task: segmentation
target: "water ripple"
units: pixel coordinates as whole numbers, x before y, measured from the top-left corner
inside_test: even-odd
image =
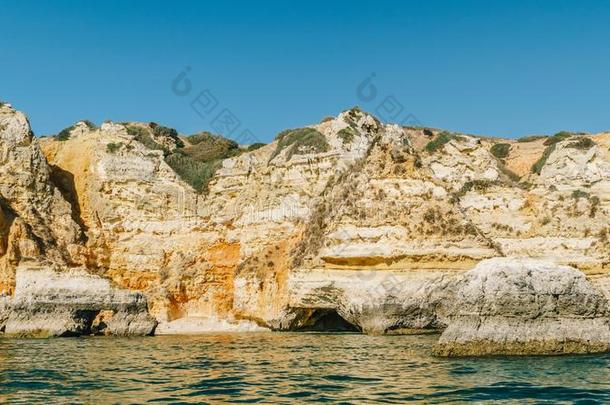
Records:
[[[431,403],[460,402],[558,403],[587,403],[610,402],[610,355],[463,359],[437,359],[429,355],[436,336],[370,336],[355,334],[329,334],[255,333],[251,334],[213,334],[200,336],[137,338],[88,338],[33,340],[16,340],[0,339],[0,402],[37,404],[68,403],[211,403],[220,402],[243,403],[296,403],[319,402],[348,403],[399,403],[410,402]]]

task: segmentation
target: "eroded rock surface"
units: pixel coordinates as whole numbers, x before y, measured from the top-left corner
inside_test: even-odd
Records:
[[[51,268],[21,265],[17,270],[15,295],[8,302],[8,315],[4,324],[5,334],[16,336],[70,336],[85,335],[93,333],[111,335],[151,335],[158,323],[148,314],[146,300],[141,293],[113,288],[108,280],[89,274],[81,269],[74,269],[58,272]],[[93,323],[102,311],[106,312],[103,320],[92,330]]]
[[[583,273],[573,268],[535,259],[496,258],[482,262],[464,276],[457,287],[457,293],[453,299],[445,301],[449,317],[449,322],[434,350],[435,354],[442,356],[469,356],[515,354],[556,354],[601,352],[610,350],[610,315],[608,301],[601,292],[590,284]]]
[[[442,329],[445,325],[445,320],[438,306],[445,300],[452,298],[452,290],[456,277],[445,273],[424,271],[387,271],[383,272],[367,270],[314,270],[293,274],[289,280],[291,316],[283,319],[279,322],[278,329],[293,329],[296,325],[300,328],[316,323],[312,311],[333,310],[348,322],[356,326],[365,333],[376,334],[399,333],[412,330],[427,330]]]

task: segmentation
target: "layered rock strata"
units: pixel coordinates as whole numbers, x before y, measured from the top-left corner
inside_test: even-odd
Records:
[[[400,271],[392,270],[381,272],[366,270],[315,270],[292,274],[288,282],[290,300],[288,304],[293,310],[294,317],[289,325],[278,325],[278,329],[294,329],[296,324],[301,328],[317,320],[312,317],[322,310],[332,310],[363,332],[372,334],[407,333],[413,330],[432,330],[441,329],[447,325],[439,305],[444,301],[452,298],[452,287],[455,282],[455,277],[441,272],[417,271]],[[297,310],[308,309],[316,309],[316,312]]]

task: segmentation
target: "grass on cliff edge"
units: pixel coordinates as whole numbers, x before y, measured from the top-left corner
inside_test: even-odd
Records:
[[[339,131],[338,131],[337,135],[342,141],[344,145],[351,144],[354,138],[354,137],[358,135],[357,131],[353,128],[353,127],[349,126],[345,128],[344,128]]]
[[[549,156],[553,153],[556,148],[556,143],[554,143],[546,147],[542,155],[539,160],[534,163],[531,169],[532,172],[536,174],[540,175],[542,169],[546,163]]]
[[[267,145],[264,143],[257,142],[248,146],[247,151],[250,152],[261,148]]]
[[[570,132],[565,131],[561,131],[552,136],[548,138],[544,141],[543,145],[548,146],[550,146],[558,143],[573,136],[574,134]]]
[[[186,139],[190,145],[186,146],[182,149],[185,155],[202,162],[209,161],[216,159],[224,159],[238,155],[240,152],[239,146],[236,142],[205,131],[186,137]]]
[[[543,135],[534,135],[532,136],[528,136],[517,139],[517,142],[521,143],[525,143],[532,142],[542,139],[546,139],[547,137]]]
[[[165,157],[165,162],[179,175],[181,179],[189,184],[199,193],[207,192],[209,184],[215,173],[222,166],[222,159],[216,159],[208,161],[198,161],[180,152],[177,152]]]
[[[207,132],[203,132],[187,137],[188,145],[179,138],[175,129],[165,127],[151,122],[147,127],[131,125],[126,126],[128,132],[149,149],[163,151],[165,161],[178,175],[184,181],[190,185],[199,193],[207,193],[209,184],[215,173],[221,166],[222,160],[239,155],[242,151],[236,142]],[[156,141],[160,137],[168,137],[174,139],[176,147],[171,150]]]
[[[584,137],[570,143],[566,146],[568,148],[572,148],[582,150],[587,150],[591,148],[597,144],[591,139],[586,137]]]
[[[152,150],[160,150],[164,152],[164,155],[168,155],[169,151],[166,147],[160,144],[155,141],[152,135],[152,131],[150,128],[132,125],[126,125],[127,132],[146,147]]]
[[[330,148],[330,146],[326,140],[325,136],[315,129],[306,127],[304,128],[291,129],[280,132],[275,139],[278,141],[277,146],[270,158],[271,161],[274,158],[285,149],[289,148],[286,156],[286,160],[290,160],[293,155],[297,154],[318,153],[327,152]]]
[[[70,139],[70,135],[73,129],[74,130],[76,126],[76,124],[72,125],[72,126],[65,128],[56,135],[55,138],[59,141],[66,141]],[[90,130],[94,130],[97,128],[95,124],[88,120],[83,120],[78,122],[80,122],[86,123],[85,124]]]
[[[165,157],[165,161],[183,180],[191,185],[197,192],[202,193],[207,192],[209,184],[215,173],[222,165],[222,160],[239,155],[242,151],[237,143],[231,140],[215,135],[208,133],[199,133],[186,138],[191,145],[178,148],[171,154]]]
[[[565,131],[561,131],[546,139],[543,143],[546,147],[542,155],[539,160],[535,162],[531,169],[533,173],[540,175],[542,169],[546,163],[549,157],[555,150],[558,143],[573,137],[575,135],[580,135],[575,133]],[[582,138],[568,145],[568,147],[585,150],[591,148],[595,144],[590,138]]]
[[[236,142],[208,132],[202,132],[186,138],[190,145],[179,148],[173,153],[165,158],[166,163],[199,193],[207,192],[209,184],[215,173],[222,165],[222,160],[239,155],[242,151]]]
[[[153,129],[153,133],[158,137],[168,137],[174,140],[178,148],[184,147],[184,143],[179,137],[177,132],[175,129],[156,124],[155,122],[150,122],[149,125]]]
[[[510,153],[511,145],[507,143],[495,143],[490,149],[491,154],[498,159],[497,166],[501,173],[513,183],[518,183],[521,177],[511,170],[506,166],[505,158],[507,158]]]
[[[453,134],[446,131],[443,131],[436,136],[432,141],[428,142],[425,147],[426,151],[432,153],[442,148],[446,144],[452,140],[457,138],[457,136]]]
[[[493,145],[490,149],[491,154],[497,158],[502,159],[506,158],[509,154],[511,145],[507,143],[498,143]]]

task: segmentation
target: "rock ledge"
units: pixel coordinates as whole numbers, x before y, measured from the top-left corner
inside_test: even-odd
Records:
[[[148,313],[146,299],[141,293],[115,288],[111,286],[109,281],[80,269],[72,269],[68,271],[56,272],[51,268],[36,266],[20,266],[16,273],[16,287],[14,296],[4,304],[4,311],[0,310],[0,327],[8,336],[31,337],[72,336],[95,334],[112,335],[149,335],[153,333],[157,323]]]

